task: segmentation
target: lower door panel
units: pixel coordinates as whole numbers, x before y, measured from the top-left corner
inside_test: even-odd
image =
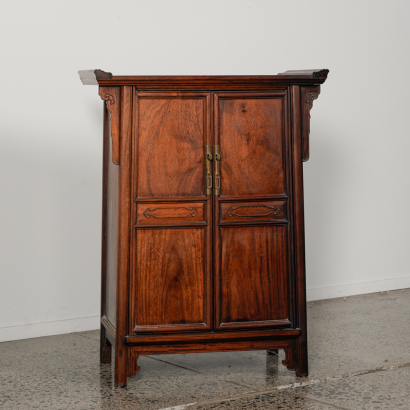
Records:
[[[209,292],[210,278],[207,260],[206,237],[206,227],[167,227],[152,229],[136,229],[134,264],[135,268],[133,273],[130,311],[131,315],[131,328],[133,333],[202,331],[210,329],[210,296]]]
[[[217,300],[217,329],[237,329],[267,327],[284,327],[292,325],[289,320],[288,281],[288,274],[287,225],[268,225],[250,226],[239,225],[235,226],[220,226],[220,241],[219,262],[217,266],[217,291],[220,296]]]

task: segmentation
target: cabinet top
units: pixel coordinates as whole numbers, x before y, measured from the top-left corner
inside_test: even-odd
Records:
[[[288,71],[274,75],[248,76],[114,76],[110,73],[97,69],[95,70],[80,70],[79,73],[82,83],[86,85],[117,86],[135,86],[143,88],[188,88],[193,89],[197,88],[202,89],[220,87],[226,89],[238,87],[261,87],[263,88],[275,86],[302,85],[312,85],[325,83],[329,70],[325,69],[298,70]]]

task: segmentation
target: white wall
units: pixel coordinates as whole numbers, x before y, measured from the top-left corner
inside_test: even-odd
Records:
[[[0,156],[0,341],[97,328],[99,311],[102,126],[102,104],[95,86],[82,86],[77,73],[79,69],[100,68],[118,75],[157,74],[275,74],[289,69],[330,68],[330,74],[312,111],[311,138],[311,159],[305,166],[305,182],[308,296],[313,299],[369,292],[410,286],[410,199],[409,78],[409,1],[254,0],[190,1],[33,1],[23,0],[4,4],[0,16],[1,89]]]

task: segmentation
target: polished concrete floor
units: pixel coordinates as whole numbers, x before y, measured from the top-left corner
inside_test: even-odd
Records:
[[[265,351],[197,354],[156,355],[139,358],[141,371],[128,382],[128,388],[114,388],[112,365],[99,363],[99,331],[93,331],[12,342],[0,343],[0,409],[172,409],[296,409],[320,410],[325,409],[410,409],[410,289],[308,303],[309,362],[310,374],[308,378],[298,378],[281,364],[284,355],[267,355]]]

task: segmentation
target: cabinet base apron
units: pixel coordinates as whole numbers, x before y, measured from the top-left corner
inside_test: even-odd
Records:
[[[143,355],[159,354],[198,353],[258,350],[276,351],[280,349],[284,350],[287,358],[282,362],[289,370],[296,371],[296,376],[301,377],[307,376],[307,369],[302,366],[298,367],[299,345],[302,341],[300,329],[286,329],[287,330],[232,333],[219,333],[193,334],[187,339],[186,335],[166,335],[130,337],[126,337],[123,349],[119,353],[119,357],[126,357],[126,374],[118,375],[118,381],[117,385],[125,387],[127,377],[134,377],[140,370],[138,363],[138,358]],[[111,353],[111,343],[107,337],[106,344],[102,343],[101,348],[101,361],[105,363],[111,362],[107,358],[107,348]],[[107,330],[106,336],[111,335]],[[306,356],[303,361],[307,362]],[[103,324],[102,329],[106,331]]]

